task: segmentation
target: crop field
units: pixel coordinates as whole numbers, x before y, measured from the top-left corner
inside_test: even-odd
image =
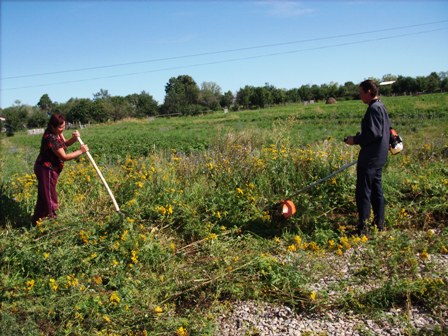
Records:
[[[274,204],[357,158],[358,147],[344,145],[342,138],[357,133],[366,106],[359,101],[342,101],[335,104],[289,105],[258,110],[209,114],[200,116],[129,120],[80,128],[81,135],[113,192],[122,211],[116,214],[108,194],[86,156],[67,162],[58,182],[59,208],[57,219],[44,220],[34,227],[29,223],[37,197],[37,184],[33,169],[42,136],[17,133],[10,138],[1,134],[0,181],[0,330],[6,335],[221,335],[219,316],[231,312],[236,302],[259,302],[288,307],[297,314],[335,311],[394,325],[404,335],[443,335],[448,333],[448,94],[432,94],[408,97],[383,97],[394,126],[403,138],[405,149],[400,155],[390,156],[383,172],[383,183],[386,199],[386,230],[359,237],[350,234],[356,222],[355,190],[356,174],[354,166],[293,198],[298,212],[288,220],[278,220],[270,210]],[[411,312],[417,309],[432,323],[415,325]],[[353,334],[374,335],[368,325],[360,324],[353,330]],[[240,335],[260,335],[255,325]],[[328,331],[315,332],[308,329],[303,335],[329,335]],[[341,265],[348,271],[341,274]]]

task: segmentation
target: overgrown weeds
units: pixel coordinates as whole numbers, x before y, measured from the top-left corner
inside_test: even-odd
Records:
[[[269,120],[278,119],[267,135],[261,128],[223,129],[207,141],[206,149],[186,151],[179,148],[152,149],[143,156],[134,153],[120,154],[111,159],[98,157],[102,171],[124,213],[113,213],[110,200],[89,162],[83,159],[67,164],[59,182],[60,211],[57,219],[42,221],[32,228],[25,219],[32,214],[37,189],[30,156],[17,156],[17,148],[31,147],[25,135],[1,140],[5,155],[1,158],[2,166],[0,253],[1,312],[0,329],[8,334],[45,335],[69,334],[126,335],[218,335],[215,313],[230,306],[233,301],[254,299],[291,306],[295,311],[323,311],[334,308],[378,316],[390,309],[400,308],[405,312],[416,306],[424,308],[441,323],[436,328],[444,329],[443,320],[447,313],[447,216],[448,172],[446,168],[447,136],[420,137],[425,130],[421,128],[406,135],[404,153],[390,158],[384,173],[384,186],[387,199],[387,232],[371,232],[370,238],[349,235],[352,220],[356,215],[354,198],[355,172],[352,168],[294,198],[298,213],[288,221],[274,221],[268,208],[303,187],[329,174],[356,157],[355,150],[321,133],[333,127],[336,115],[324,105],[318,113],[298,107],[288,112],[261,112]],[[303,127],[314,114],[321,130],[312,136],[322,141],[303,143],[303,134],[294,137],[287,127]],[[441,123],[427,123],[432,135],[446,133],[446,119]],[[210,128],[212,116],[195,119],[195,130],[201,122]],[[339,118],[356,121],[355,129],[360,121],[342,110]],[[254,118],[254,111],[237,115],[239,121]],[[98,126],[90,132],[106,132],[109,126]],[[97,154],[94,143],[89,144],[93,154]],[[255,122],[263,122],[258,114]]]

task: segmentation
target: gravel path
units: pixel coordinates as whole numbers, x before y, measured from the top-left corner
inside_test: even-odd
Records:
[[[368,318],[357,315],[351,315],[334,310],[321,314],[312,314],[308,313],[296,314],[287,306],[277,306],[249,301],[249,302],[236,302],[232,312],[219,318],[219,335],[226,336],[278,336],[282,335],[299,336],[304,335],[311,336],[332,335],[336,336],[387,335],[409,335],[409,330],[420,330],[425,336],[436,326],[440,326],[439,322],[435,321],[431,316],[414,308],[410,313],[410,318],[408,322],[403,319],[403,312],[399,310],[394,310],[387,312],[384,321],[378,322]]]
[[[407,313],[401,309],[393,309],[383,312],[381,319],[375,319],[365,316],[339,311],[334,309],[321,313],[303,312],[298,314],[286,306],[278,306],[262,302],[246,301],[241,301],[232,303],[232,310],[216,319],[220,336],[311,336],[318,336],[397,335],[448,335],[448,302],[443,312],[443,316],[436,318],[415,306]],[[333,287],[337,285],[340,280],[350,284],[357,263],[358,254],[363,251],[354,249],[343,258],[336,258],[328,255],[324,257],[331,267],[325,277],[314,279],[309,289],[317,292],[324,291],[328,293],[329,303],[337,302],[341,294],[340,289],[333,291]],[[432,260],[446,282],[448,278],[448,255],[432,255]],[[374,281],[360,284],[351,283],[358,291],[365,292],[375,289],[378,283]],[[419,265],[420,271],[425,268],[425,261]]]

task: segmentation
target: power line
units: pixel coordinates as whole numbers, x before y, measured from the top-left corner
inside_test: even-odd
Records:
[[[414,35],[418,35],[448,29],[448,28],[438,28],[436,29],[417,32],[377,38],[373,39],[369,39],[351,42],[340,43],[336,44],[289,51],[244,57],[230,59],[210,62],[200,63],[182,66],[169,67],[123,74],[112,75],[75,80],[33,85],[2,89],[0,91],[9,91],[14,90],[48,86],[57,85],[96,80],[130,76],[164,71],[188,68],[226,63],[245,60],[255,59],[274,56],[298,53],[300,52],[318,50],[353,45],[377,41],[404,37]]]
[[[355,33],[345,34],[307,39],[285,42],[238,48],[200,53],[169,57],[123,63],[91,67],[63,70],[50,72],[10,76],[1,78],[1,80],[24,78],[44,76],[66,73],[101,69],[148,63],[160,62],[179,59],[187,58],[228,53],[257,49],[282,46],[310,42],[312,42],[363,35],[382,32],[412,28],[448,22],[447,20],[403,26],[402,26]]]

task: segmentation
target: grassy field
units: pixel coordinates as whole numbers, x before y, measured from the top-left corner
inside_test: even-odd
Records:
[[[324,311],[336,308],[381,320],[390,309],[402,308],[402,334],[443,334],[447,332],[448,273],[445,262],[448,251],[448,139],[448,94],[384,98],[394,125],[404,139],[405,151],[390,158],[384,170],[384,187],[387,200],[387,232],[371,232],[369,238],[348,235],[356,219],[354,192],[356,178],[354,166],[295,198],[298,213],[287,221],[276,220],[269,210],[272,205],[356,158],[358,148],[343,145],[342,138],[357,132],[366,107],[359,100],[334,104],[291,105],[260,110],[210,114],[205,116],[130,120],[89,127],[80,131],[120,205],[123,214],[115,213],[108,195],[86,157],[66,163],[58,187],[60,206],[57,219],[44,221],[34,228],[29,224],[36,198],[36,182],[32,169],[42,136],[21,134],[1,138],[0,253],[0,329],[7,335],[220,335],[215,317],[229,309],[236,300],[256,300],[289,306],[296,311]],[[412,306],[424,308],[438,323],[422,331],[405,324]],[[325,277],[339,275],[334,267],[339,261],[352,264],[350,278],[316,290],[315,284]]]

